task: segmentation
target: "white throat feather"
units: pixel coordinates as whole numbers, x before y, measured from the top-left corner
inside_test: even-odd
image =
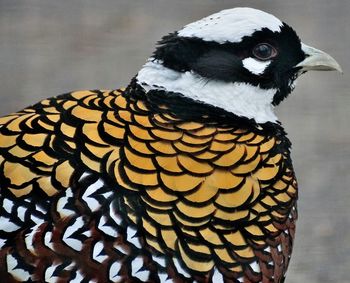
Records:
[[[164,67],[161,61],[150,58],[149,60],[138,73],[137,78],[138,83],[142,86],[146,93],[151,90],[163,90],[171,92],[179,93],[195,101],[218,107],[239,116],[254,119],[256,123],[277,122],[277,118],[274,112],[274,108],[272,104],[273,98],[277,90],[275,89],[261,89],[260,87],[251,85],[247,83],[235,82],[228,82],[209,80],[193,72],[180,72]]]

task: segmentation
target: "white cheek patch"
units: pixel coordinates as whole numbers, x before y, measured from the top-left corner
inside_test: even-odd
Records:
[[[242,61],[244,67],[248,70],[253,74],[258,75],[262,74],[270,64],[272,62],[270,61],[260,61],[255,59],[251,57],[248,57]]]
[[[161,61],[150,59],[139,72],[137,76],[138,83],[142,86],[146,93],[151,90],[165,90],[171,92],[179,93],[186,97],[190,98],[195,101],[203,102],[209,105],[215,106],[242,117],[253,119],[258,123],[275,122],[277,121],[272,103],[274,95],[278,91],[275,89],[263,89],[258,86],[254,86],[247,83],[229,82],[225,82],[217,80],[208,80],[193,72],[178,72],[163,66]]]

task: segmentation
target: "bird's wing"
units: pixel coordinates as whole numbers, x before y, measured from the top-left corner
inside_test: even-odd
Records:
[[[278,262],[281,266],[287,264],[294,232],[296,183],[287,148],[282,146],[278,137],[268,136],[244,129],[185,121],[165,111],[156,113],[143,101],[126,97],[121,90],[113,91],[88,91],[76,92],[43,101],[22,111],[0,119],[0,223],[0,264],[8,269],[12,263],[20,263],[21,276],[35,274],[37,279],[44,274],[72,274],[77,277],[81,273],[96,279],[102,273],[110,277],[115,262],[123,262],[128,268],[119,270],[118,276],[131,276],[129,270],[135,269],[141,254],[143,262],[147,250],[160,257],[171,254],[175,261],[165,257],[168,266],[163,266],[150,255],[151,269],[166,270],[172,267],[174,276],[183,276],[192,271],[202,274],[210,272],[214,266],[237,274],[250,272],[251,276],[260,276],[253,267],[243,270],[241,261],[265,263],[267,271],[269,262]],[[44,271],[33,270],[40,258]],[[266,272],[276,272],[276,276],[280,276],[277,267]],[[18,276],[16,264],[11,274]],[[57,265],[56,271],[51,270],[53,262]],[[184,269],[179,272],[179,263]]]

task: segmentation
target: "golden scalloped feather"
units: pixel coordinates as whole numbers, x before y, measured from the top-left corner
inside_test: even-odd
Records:
[[[158,186],[159,187],[147,189],[146,192],[150,198],[162,203],[162,202],[166,203],[174,201],[178,199],[179,198],[175,195],[168,192],[165,192],[163,188]]]
[[[269,167],[263,167],[257,170],[256,174],[255,172],[255,177],[261,181],[266,181],[273,180],[276,176],[278,173],[280,169],[280,167],[276,166],[273,166]]]
[[[161,168],[161,170],[163,170],[174,173],[183,173],[183,169],[178,164],[176,156],[156,156],[155,159],[157,163]]]
[[[220,169],[215,169],[210,175],[206,177],[204,182],[205,182],[204,186],[213,187],[220,189],[234,189],[236,188],[243,182],[244,178],[240,176],[233,175],[231,172]]]
[[[81,91],[75,91],[70,93],[71,96],[76,99],[80,99],[79,100],[84,98],[85,97],[95,94],[94,92],[88,90],[85,90]]]
[[[99,158],[100,159],[110,152],[113,151],[114,148],[110,146],[96,146],[89,143],[85,143],[85,146],[90,153],[95,156]]]
[[[200,244],[196,244],[189,242],[187,244],[189,249],[195,252],[196,253],[204,254],[205,255],[209,255],[211,254],[211,250],[206,246],[202,244],[198,245]]]
[[[203,123],[191,122],[187,122],[178,124],[177,125],[176,127],[182,129],[182,130],[191,131],[195,131],[200,129],[204,127],[204,124]]]
[[[102,124],[105,132],[110,134],[116,139],[123,140],[125,136],[125,128],[123,127],[116,126],[111,124],[107,122],[105,122]]]
[[[148,111],[149,110],[143,101],[139,100],[136,102],[137,107],[142,110],[144,111]]]
[[[145,238],[148,245],[154,249],[162,254],[165,254],[165,252],[163,248],[161,246],[158,239],[157,240],[153,239],[148,236]]]
[[[74,171],[74,169],[71,165],[68,160],[66,160],[60,164],[55,168],[55,172],[54,172],[56,180],[65,188],[68,188],[70,184],[70,180]]]
[[[193,155],[194,157],[198,159],[205,160],[212,160],[217,157],[218,157],[218,154],[213,152],[207,151],[202,152],[204,153],[194,154]]]
[[[47,176],[46,176],[38,179],[37,182],[42,191],[44,191],[49,197],[54,196],[57,192],[58,194],[58,190],[53,186],[51,181],[51,177]]]
[[[0,125],[3,125],[8,123],[7,128],[8,126],[10,123],[9,123],[11,120],[18,119],[19,115],[17,114],[12,114],[8,115],[5,116],[1,117],[0,118]]]
[[[157,172],[137,172],[134,170],[125,165],[124,168],[123,166],[126,175],[131,182],[135,184],[147,186],[157,186],[158,184]]]
[[[1,133],[0,134],[0,148],[8,148],[12,146],[17,143],[17,139],[18,135],[5,135]]]
[[[180,165],[184,167],[186,170],[195,174],[209,174],[213,171],[213,167],[209,164],[205,162],[200,162],[186,155],[182,154],[181,154],[177,156],[177,159]]]
[[[160,225],[163,226],[173,227],[173,223],[168,213],[169,212],[164,212],[158,211],[160,212],[155,212],[148,210],[147,209],[147,213],[149,216],[151,218]]]
[[[90,159],[87,155],[82,152],[80,153],[80,157],[83,163],[89,168],[93,171],[98,172],[100,171],[101,167],[101,163],[98,161]]]
[[[260,145],[260,152],[263,153],[269,152],[273,147],[276,143],[276,139],[272,137],[270,139]]]
[[[30,170],[31,169],[19,163],[15,163],[7,161],[6,160],[3,164],[3,172],[5,176],[9,179],[11,184],[16,186],[20,186],[26,183],[30,182],[38,176]]]
[[[207,228],[200,229],[199,232],[205,241],[206,241],[216,246],[223,245],[223,243],[217,232],[212,231],[210,228],[206,227]]]
[[[245,240],[240,231],[235,231],[237,232],[233,232],[226,234],[223,235],[226,240],[230,243],[235,246],[246,246],[247,244],[246,240]]]
[[[255,159],[252,160],[239,166],[232,169],[231,171],[233,174],[237,174],[241,175],[242,174],[246,175],[253,172],[254,171],[258,168],[259,164],[261,164],[261,157],[260,155],[256,155]]]
[[[41,120],[38,120],[38,124],[44,129],[50,132],[54,131],[55,126],[54,128],[54,126],[47,123]]]
[[[151,158],[147,157],[144,157],[140,155],[138,155],[132,152],[129,148],[125,147],[124,148],[124,153],[126,158],[132,166],[133,166],[139,169],[149,171],[154,171],[157,169],[156,168]]]
[[[175,248],[177,240],[177,236],[175,232],[171,229],[162,229],[161,231],[161,235],[163,240],[167,247],[173,250],[177,249]]]
[[[135,118],[136,123],[144,127],[149,128],[153,128],[154,126],[151,122],[149,116],[139,115],[134,115],[134,120]]]
[[[102,116],[103,112],[95,109],[90,109],[85,107],[79,106],[81,105],[77,105],[73,107],[72,111],[72,115],[82,120],[92,122],[96,122],[101,121]]]
[[[10,186],[8,188],[12,193],[15,197],[19,198],[29,194],[32,192],[33,188],[33,184],[28,184],[28,185],[20,189],[14,188]]]
[[[244,146],[237,144],[232,150],[227,153],[225,153],[218,159],[213,161],[214,164],[219,166],[222,167],[230,167],[237,164],[238,163],[244,158],[245,152],[245,146]]]
[[[179,249],[180,255],[182,260],[189,269],[194,270],[200,272],[208,272],[213,268],[214,264],[213,260],[205,261],[201,261],[193,259],[186,253],[183,247],[181,242],[179,242]]]
[[[220,209],[217,209],[214,214],[216,218],[227,221],[233,222],[239,220],[245,219],[250,215],[249,210],[237,210],[234,212],[227,212]],[[221,226],[216,226],[219,227],[223,227]],[[227,227],[226,228],[227,230]]]
[[[129,110],[119,110],[117,113],[118,117],[124,122],[132,122],[132,115]]]
[[[163,129],[158,128],[155,128],[151,129],[151,131],[154,136],[158,137],[163,140],[171,141],[175,141],[181,139],[183,133],[179,131],[170,131]]]
[[[239,257],[244,258],[254,258],[255,256],[253,251],[251,247],[249,246],[248,246],[243,249],[234,249],[234,251]]]
[[[160,172],[160,178],[166,187],[174,191],[183,192],[189,191],[194,189],[195,188],[202,182],[203,182],[204,178],[200,177],[192,176],[187,174],[177,175],[169,175],[163,172]]]
[[[204,206],[200,206],[200,207],[190,205],[182,201],[180,201],[176,203],[176,205],[177,209],[184,215],[185,215],[190,218],[205,218],[213,214],[216,209],[216,207],[211,203],[208,204]]]
[[[250,132],[250,133],[245,134],[238,138],[237,142],[242,143],[244,143],[254,139],[256,135],[254,132]]]
[[[171,203],[158,203],[153,200],[150,199],[145,196],[141,196],[141,198],[144,202],[144,204],[148,207],[152,208],[154,210],[159,211],[163,211],[167,212],[172,210],[173,208],[173,204]]]
[[[230,208],[234,207],[238,207],[247,202],[248,198],[252,195],[253,183],[247,178],[242,186],[236,191],[222,192],[216,197],[215,202],[216,203],[221,206]]]
[[[218,187],[217,187],[210,185],[207,184],[206,181],[204,181],[197,190],[194,191],[189,194],[187,194],[184,196],[187,200],[191,202],[198,203],[206,202],[215,197],[218,192]]]
[[[173,144],[175,148],[179,150],[179,152],[193,154],[201,152],[206,149],[207,149],[208,145],[199,145],[193,146],[185,144],[180,141],[175,141]]]
[[[208,218],[200,220],[201,219],[196,219],[196,221],[193,221],[193,219],[189,220],[184,219],[183,216],[179,215],[179,213],[175,211],[173,214],[175,216],[176,220],[180,226],[191,227],[201,227],[207,225],[210,221],[210,219]]]
[[[154,155],[154,152],[149,149],[148,144],[149,143],[143,142],[136,140],[130,136],[127,137],[128,141],[128,142],[131,148],[138,152],[142,154],[149,155]]]
[[[8,150],[8,154],[9,153],[14,156],[21,158],[25,158],[29,156],[29,155],[33,153],[32,151],[28,151],[18,146],[15,146],[11,148]]]
[[[143,217],[142,220],[142,225],[145,230],[151,235],[155,237],[157,237],[157,233],[158,231],[156,227],[148,220]]]
[[[82,130],[82,131],[86,138],[95,143],[101,144],[102,145],[106,145],[106,143],[101,137],[98,130],[98,124],[96,123],[87,123],[83,125]]]
[[[234,143],[230,143],[222,142],[214,140],[213,140],[210,145],[210,150],[216,152],[227,152],[232,149],[235,145]]]
[[[29,114],[24,114],[20,116],[19,116],[14,119],[10,121],[8,121],[8,124],[6,126],[7,129],[13,132],[21,132],[21,127],[22,123],[23,123],[28,119],[34,115],[31,113]],[[7,123],[7,118],[6,121]]]
[[[134,137],[135,137],[141,140],[149,141],[153,141],[154,139],[150,134],[148,130],[140,128],[140,127],[133,125],[129,125],[129,128]]]
[[[215,254],[219,257],[220,260],[222,260],[227,263],[232,264],[237,262],[230,254],[227,249],[226,247],[219,247],[214,249]]]
[[[193,144],[194,146],[198,145],[202,145],[207,144],[212,140],[212,137],[210,136],[206,137],[200,137],[191,135],[187,133],[184,133],[183,138],[182,136],[182,141],[187,144]]]
[[[29,133],[22,135],[22,140],[27,144],[34,147],[41,147],[43,146],[46,139],[48,135],[46,134],[39,133],[37,134],[27,134]]]
[[[48,155],[45,151],[41,150],[42,151],[39,151],[33,155],[31,156],[37,161],[46,164],[48,166],[53,166],[57,161],[57,159],[52,157]]]
[[[231,132],[218,132],[220,133],[216,133],[214,137],[214,140],[218,141],[227,142],[231,142],[231,143],[239,137]]]

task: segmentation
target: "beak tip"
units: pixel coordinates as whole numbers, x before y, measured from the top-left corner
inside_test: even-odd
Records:
[[[338,64],[335,65],[331,67],[330,66],[330,70],[336,71],[343,75],[343,71],[342,67]]]
[[[342,76],[344,74],[343,70],[339,64],[339,68],[335,69],[340,73],[341,73]]]

